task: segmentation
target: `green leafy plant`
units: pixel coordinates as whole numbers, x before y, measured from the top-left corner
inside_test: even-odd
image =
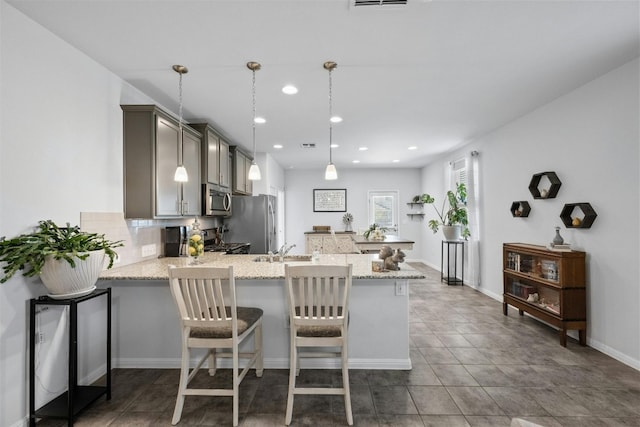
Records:
[[[441,225],[450,226],[459,225],[464,226],[462,232],[462,236],[466,238],[470,235],[468,227],[468,218],[466,205],[467,199],[467,191],[464,183],[457,183],[455,191],[449,190],[446,194],[446,198],[443,202],[442,208],[439,211],[435,204],[435,199],[429,194],[422,194],[421,201],[426,204],[432,204],[437,214],[439,219],[433,219],[429,221],[428,226],[435,234]],[[448,201],[448,209],[444,209]]]
[[[39,275],[48,255],[52,255],[56,260],[65,259],[72,267],[76,267],[74,257],[84,260],[89,256],[88,251],[104,250],[110,261],[107,268],[112,268],[117,253],[112,249],[123,245],[122,241],[109,241],[101,234],[82,232],[78,226],[71,227],[69,223],[64,227],[58,227],[52,220],[44,220],[39,222],[34,232],[20,235],[12,239],[0,238],[0,262],[4,263],[2,276],[0,283],[6,282],[19,270],[23,270],[23,276],[28,277]]]
[[[373,233],[374,237],[377,234],[383,233],[389,230],[387,229],[389,228],[379,226],[377,223],[372,223],[369,227],[363,234],[364,237],[368,239]]]

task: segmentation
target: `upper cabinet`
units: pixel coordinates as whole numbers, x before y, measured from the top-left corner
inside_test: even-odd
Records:
[[[123,105],[124,169],[124,218],[165,218],[200,215],[201,209],[200,204],[201,180],[201,133],[183,124],[181,145],[180,131],[178,121],[154,105]],[[184,164],[189,176],[189,182],[181,183],[173,181],[176,168],[180,163]]]
[[[191,122],[190,126],[199,131],[202,135],[202,152],[201,156],[202,162],[202,173],[201,182],[216,185],[220,191],[229,192],[231,185],[231,165],[229,145],[225,140],[216,133],[215,129],[205,123],[192,124]]]
[[[236,146],[232,146],[231,148],[233,168],[233,185],[232,189],[233,194],[246,195],[252,195],[253,189],[253,185],[252,181],[248,179],[248,173],[252,163],[253,159],[243,152]]]

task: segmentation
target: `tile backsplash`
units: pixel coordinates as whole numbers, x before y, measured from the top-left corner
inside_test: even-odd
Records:
[[[135,220],[125,219],[123,212],[80,212],[80,226],[81,230],[94,233],[104,234],[107,239],[114,241],[123,240],[124,246],[116,249],[119,261],[114,267],[126,265],[163,256],[163,229],[167,226],[176,226],[180,225],[191,226],[195,218],[191,217],[167,220]],[[198,218],[204,228],[217,226],[217,218]],[[155,245],[155,254],[146,257],[142,257],[142,246]]]

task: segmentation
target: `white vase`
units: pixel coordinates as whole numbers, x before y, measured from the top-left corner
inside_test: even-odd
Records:
[[[459,225],[455,225],[451,226],[443,225],[442,228],[443,233],[446,241],[454,241],[461,240],[461,226]]]
[[[40,277],[43,283],[49,292],[49,296],[53,298],[69,298],[81,296],[89,293],[93,291],[99,276],[104,267],[106,255],[104,250],[89,252],[89,256],[84,260],[74,257],[75,267],[72,267],[66,260],[62,259],[57,260],[51,255],[47,256],[41,271]]]

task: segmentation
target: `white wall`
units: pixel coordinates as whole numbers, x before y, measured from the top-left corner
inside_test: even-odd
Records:
[[[405,215],[412,210],[406,203],[411,201],[415,195],[421,194],[420,183],[420,169],[409,168],[405,169],[360,169],[338,170],[339,179],[335,181],[324,181],[324,170],[287,170],[285,174],[286,196],[286,243],[297,245],[293,252],[304,253],[305,243],[304,233],[312,230],[313,225],[327,225],[336,231],[344,231],[342,217],[345,212],[313,212],[313,189],[347,189],[347,210],[354,216],[353,231],[368,228],[367,217],[368,204],[367,195],[368,190],[399,190],[399,236],[415,240],[414,249],[405,253],[407,258],[414,258],[423,251],[419,237],[420,231],[426,226],[425,221]]]
[[[436,199],[435,205],[440,211],[442,207],[442,202],[445,198],[448,180],[445,179],[445,170],[447,170],[448,160],[443,160],[439,159],[432,164],[432,166],[423,169],[421,179],[422,190],[421,193],[427,193]],[[435,234],[427,226],[429,220],[438,218],[433,205],[425,205],[424,208],[425,215],[424,220],[424,226],[420,231],[420,239],[423,243],[423,251],[421,255],[427,264],[436,269],[440,269],[441,242],[443,239],[442,230]]]
[[[29,231],[40,219],[51,219],[56,222],[78,224],[81,211],[122,212],[122,120],[121,103],[154,103],[150,99],[133,89],[112,73],[58,38],[2,1],[0,5],[1,109],[0,146],[0,236],[12,236]],[[47,293],[38,279],[26,279],[19,274],[0,286],[0,426],[21,425],[28,411],[26,385],[28,381],[27,356],[28,299]]]
[[[422,178],[425,192],[432,191],[431,183],[443,175],[445,160],[455,159],[471,150],[478,150],[480,155],[483,216],[481,220],[481,291],[500,299],[502,294],[501,245],[505,242],[524,242],[545,245],[553,239],[555,226],[561,226],[561,235],[576,249],[587,252],[588,344],[640,370],[640,285],[638,280],[640,252],[639,185],[639,64],[635,60],[542,107],[424,168]],[[566,229],[558,216],[564,203],[589,202],[599,215],[590,229]],[[556,199],[534,200],[527,189],[532,175],[543,171],[555,171],[562,183]],[[427,238],[423,254],[430,264],[439,264],[439,239]],[[513,218],[509,210],[511,202],[529,200],[531,212],[528,218]]]

